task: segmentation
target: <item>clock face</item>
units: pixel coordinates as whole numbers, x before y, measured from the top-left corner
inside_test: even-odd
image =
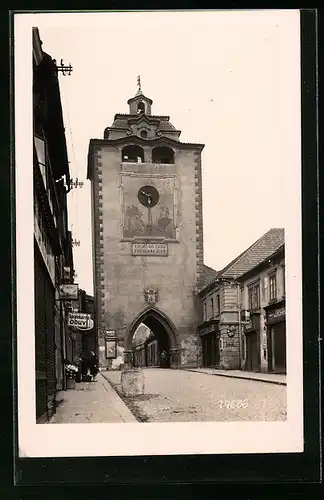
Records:
[[[159,193],[155,187],[151,186],[144,186],[138,190],[138,199],[141,204],[146,207],[153,207],[158,203],[159,199]]]

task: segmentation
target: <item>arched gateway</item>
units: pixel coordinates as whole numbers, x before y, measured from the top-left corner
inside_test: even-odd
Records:
[[[130,114],[116,114],[112,126],[105,128],[104,139],[91,139],[88,157],[88,177],[91,181],[94,275],[94,286],[99,349],[99,362],[102,367],[112,368],[118,364],[113,358],[114,352],[122,365],[131,359],[131,340],[137,326],[144,322],[152,331],[160,349],[169,348],[171,366],[197,366],[199,344],[197,327],[201,320],[197,302],[196,291],[203,269],[203,239],[201,158],[202,144],[183,143],[179,139],[181,132],[172,125],[168,116],[152,115],[151,110],[152,101],[139,89],[136,95],[128,101]],[[142,102],[141,113],[137,108]]]
[[[179,364],[180,352],[180,347],[177,342],[176,327],[166,315],[156,307],[147,307],[135,318],[128,329],[125,341],[124,359],[126,364],[131,365],[134,363],[132,344],[134,335],[139,325],[142,324],[146,325],[151,331],[157,343],[157,349],[160,354],[163,350],[167,352],[169,357],[169,367],[175,367]]]

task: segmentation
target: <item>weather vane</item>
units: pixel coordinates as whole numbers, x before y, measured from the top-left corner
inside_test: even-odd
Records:
[[[139,74],[137,80],[138,90],[141,91],[141,78]]]

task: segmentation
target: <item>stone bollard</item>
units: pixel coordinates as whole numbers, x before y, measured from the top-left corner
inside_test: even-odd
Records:
[[[129,396],[142,395],[144,394],[145,384],[144,374],[142,369],[138,368],[127,368],[122,371],[121,375],[121,379],[122,389],[125,396]]]

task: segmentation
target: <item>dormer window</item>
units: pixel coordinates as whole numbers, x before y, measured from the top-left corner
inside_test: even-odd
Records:
[[[137,106],[137,114],[145,113],[145,104],[143,102],[139,102]]]
[[[140,133],[140,136],[143,138],[147,138],[148,136],[148,132],[146,130],[142,130]]]

